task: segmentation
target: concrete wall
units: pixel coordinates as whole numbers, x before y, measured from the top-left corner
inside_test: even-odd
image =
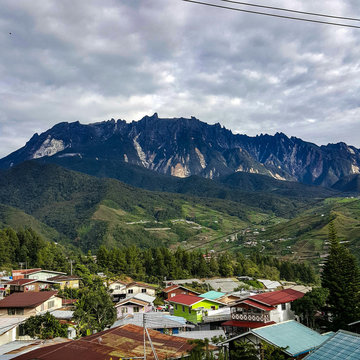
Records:
[[[293,311],[291,309],[291,303],[288,303],[284,304],[286,308],[285,310],[282,309],[282,305],[277,305],[277,308],[274,310],[270,311],[270,321],[279,322],[281,322],[289,320],[293,320],[295,319],[295,315]]]

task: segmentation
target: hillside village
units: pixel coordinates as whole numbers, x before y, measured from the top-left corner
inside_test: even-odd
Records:
[[[300,316],[294,310],[294,303],[310,292],[313,288],[293,282],[257,279],[247,276],[224,278],[185,279],[165,281],[160,286],[137,281],[109,278],[102,273],[97,273],[96,278],[106,291],[105,295],[111,299],[107,313],[114,313],[112,320],[100,331],[81,331],[83,324],[75,314],[81,301],[74,296],[85,286],[84,278],[74,275],[40,268],[11,270],[11,274],[2,273],[0,280],[0,359],[35,359],[53,360],[61,358],[71,359],[172,359],[188,357],[193,360],[209,356],[218,359],[242,359],[238,352],[247,353],[246,344],[251,344],[256,359],[301,359],[325,359],[329,347],[349,354],[360,351],[360,336],[356,333],[359,321],[353,322],[353,332],[340,330],[335,332],[319,329],[315,330],[305,325]],[[29,320],[45,319],[41,326],[46,329],[48,320],[52,332],[59,325],[64,330],[61,336],[29,331]],[[246,286],[246,283],[258,283],[258,287]],[[347,341],[340,349],[338,343]]]

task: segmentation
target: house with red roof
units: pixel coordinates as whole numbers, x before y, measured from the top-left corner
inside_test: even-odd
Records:
[[[49,310],[53,310],[62,307],[62,299],[58,297],[56,291],[42,291],[40,292],[20,292],[14,293],[6,297],[0,301],[0,316],[13,315],[21,315],[30,316],[35,315],[43,311]]]
[[[202,322],[204,316],[206,316],[209,310],[217,310],[221,307],[225,307],[225,304],[219,301],[191,295],[181,294],[168,299],[168,301],[173,307],[175,316],[179,316],[185,318],[189,321],[195,324]]]
[[[200,294],[181,285],[172,284],[164,289],[163,290],[163,295],[165,300],[171,299],[172,297],[183,294],[184,295],[191,295],[196,296]]]
[[[304,293],[291,289],[282,290],[254,295],[240,301],[231,306],[231,319],[222,324],[228,333],[240,333],[249,331],[249,330],[272,324],[295,319],[295,315],[291,308],[291,303],[295,300],[303,297]]]

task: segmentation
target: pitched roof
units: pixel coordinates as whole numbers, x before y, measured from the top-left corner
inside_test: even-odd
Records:
[[[199,296],[207,299],[214,300],[218,299],[227,294],[224,294],[226,293],[215,291],[209,291],[200,295]]]
[[[73,360],[83,359],[90,360],[108,360],[112,358],[113,360],[125,357],[130,358],[139,357],[143,357],[143,328],[138,326],[130,324],[103,331],[96,334],[62,344],[49,346],[45,348],[37,349],[14,358],[18,360],[38,359],[45,360],[58,360],[62,359]],[[148,329],[148,331],[159,360],[174,358],[180,358],[192,349],[195,345],[189,344],[187,339],[163,334],[155,330]],[[153,360],[154,356],[148,341],[146,342],[147,354],[147,359]]]
[[[127,298],[117,303],[115,306],[116,307],[122,306],[128,303],[131,303],[137,305],[143,306],[147,306],[148,304],[147,302],[133,298]]]
[[[12,270],[12,273],[25,274],[23,275],[28,274],[39,271],[42,269],[40,268],[35,268],[33,269],[26,269]]]
[[[169,298],[168,301],[171,303],[176,303],[178,304],[190,306],[202,301],[207,300],[208,300],[201,297],[197,296],[182,294]],[[213,301],[215,300],[210,300],[208,301]]]
[[[76,280],[80,280],[80,277],[73,275],[58,275],[47,279],[50,281],[63,281]]]
[[[23,286],[24,285],[38,281],[39,280],[33,279],[28,279],[22,278],[24,279],[13,280],[7,283],[7,285]]]
[[[252,296],[249,297],[249,299],[271,306],[277,305],[285,303],[290,302],[303,297],[304,293],[291,289],[286,289],[282,290],[271,292],[264,293]]]
[[[255,336],[277,347],[285,348],[284,352],[291,356],[295,357],[308,352],[318,347],[327,340],[327,336],[323,336],[311,329],[293,320],[283,322],[265,326],[250,330],[250,332],[236,336],[225,341],[228,342],[240,338],[245,337],[250,334]],[[343,359],[342,357],[334,357],[336,358]],[[333,358],[332,356],[327,359]]]
[[[272,306],[268,306],[260,303],[256,301],[254,301],[249,298],[244,300],[240,302],[243,303],[244,303],[252,307],[253,307],[266,311],[270,311],[275,309],[276,308]]]
[[[199,293],[193,290],[187,288],[181,285],[178,285],[174,284],[170,286],[169,286],[164,289],[163,290],[164,293],[167,293],[176,289],[179,288],[183,289],[195,294],[199,294]]]
[[[132,282],[127,284],[126,285],[127,288],[134,286],[136,286],[146,288],[157,290],[156,289],[155,287],[145,283],[137,282]]]
[[[0,301],[0,308],[34,308],[39,305],[46,301],[57,294],[57,291],[44,291],[40,292],[24,292],[14,293]]]
[[[360,335],[351,332],[340,330],[329,338],[316,350],[304,358],[307,360],[319,360],[338,359],[347,360],[360,359]]]

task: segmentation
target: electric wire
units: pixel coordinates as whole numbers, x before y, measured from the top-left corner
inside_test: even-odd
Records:
[[[355,21],[360,21],[360,19],[356,18],[340,16],[324,14],[320,13],[308,12],[296,10],[285,8],[269,6],[244,2],[237,1],[233,0],[217,0],[219,1],[241,5],[249,6],[254,7],[269,9],[273,10],[289,12],[294,13],[308,15],[314,16],[331,18],[344,20]]]
[[[331,22],[305,18],[296,17],[276,14],[257,11],[243,9],[225,6],[222,5],[209,3],[195,0],[180,0],[182,1],[202,5],[217,8],[235,11],[248,13],[260,15],[280,18],[298,21],[302,21],[312,23],[322,24],[327,25],[343,27],[360,29],[360,26],[348,24]]]

